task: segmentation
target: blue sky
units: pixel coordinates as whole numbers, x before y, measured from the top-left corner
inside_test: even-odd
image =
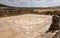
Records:
[[[60,6],[60,0],[0,0],[0,4],[4,4],[9,6],[20,7],[51,7],[56,6]]]

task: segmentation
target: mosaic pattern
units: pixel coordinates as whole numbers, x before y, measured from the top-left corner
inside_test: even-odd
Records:
[[[0,18],[0,31],[4,31],[9,29],[13,29],[14,30],[18,33],[22,32],[25,36],[27,38],[34,38],[38,35],[40,35],[46,32],[49,28],[51,24],[52,16],[44,15],[38,15],[30,14],[26,14],[24,15],[16,16],[10,17]]]

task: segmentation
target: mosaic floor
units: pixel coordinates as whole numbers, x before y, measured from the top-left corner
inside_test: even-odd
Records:
[[[52,17],[52,16],[47,15],[43,15],[29,14],[25,14],[23,15],[16,16],[6,17],[0,18],[0,35],[1,37],[0,38],[42,38],[40,35],[44,34],[49,28],[51,23]]]

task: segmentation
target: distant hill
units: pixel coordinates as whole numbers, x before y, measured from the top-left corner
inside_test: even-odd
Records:
[[[0,7],[4,6],[2,7],[8,7],[8,6],[1,4],[0,3]]]
[[[0,7],[10,7],[12,6],[3,5],[5,4],[0,4]]]
[[[17,8],[27,8],[38,9],[43,9],[54,8],[60,8],[60,6],[55,6],[53,7],[14,7]],[[0,7],[12,7],[14,6],[9,6],[2,4],[0,4]]]

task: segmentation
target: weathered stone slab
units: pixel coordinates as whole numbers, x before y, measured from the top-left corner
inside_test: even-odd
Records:
[[[52,16],[46,15],[42,15],[30,14],[25,14],[23,15],[16,16],[8,17],[0,18],[0,31],[5,31],[9,29],[15,30],[17,33],[21,33],[19,32],[23,33],[25,38],[34,38],[38,35],[40,35],[46,32],[49,28],[51,24]]]

